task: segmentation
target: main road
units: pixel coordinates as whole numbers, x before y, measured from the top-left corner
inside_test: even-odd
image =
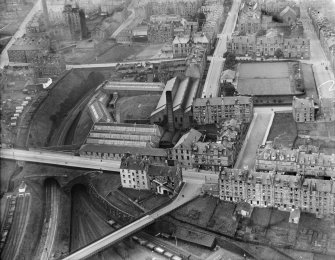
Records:
[[[225,59],[224,60],[223,55],[227,50],[227,40],[231,35],[234,31],[238,15],[241,0],[234,1],[230,12],[229,13],[222,31],[220,35],[218,35],[218,42],[214,52],[208,72],[202,94],[202,97],[217,97],[219,92],[219,82],[221,73]]]
[[[27,24],[38,11],[41,10],[41,0],[37,0],[37,1],[31,10],[25,18],[21,24],[19,28],[16,32],[3,50],[0,57],[0,68],[2,68],[7,65],[9,64],[9,60],[7,52],[10,47],[12,46],[16,39],[21,38],[26,32],[26,26]]]
[[[327,65],[329,69],[329,62],[326,56],[319,40],[314,30],[314,28],[305,6],[301,8],[301,17],[303,24],[304,30],[304,34],[305,38],[310,39],[310,50],[311,52],[310,59],[302,62],[306,63],[313,64],[313,68],[315,79],[317,86],[319,86],[323,83],[330,80],[334,80],[334,74],[330,69],[326,70]],[[320,98],[324,98],[321,95]],[[324,97],[327,98],[327,96]]]
[[[174,210],[179,207],[188,202],[199,195],[201,189],[201,185],[185,183],[185,184],[177,197],[170,204],[163,208],[149,215],[145,215],[145,216],[118,230],[90,244],[74,252],[68,256],[63,259],[66,260],[73,260],[84,259],[91,256],[104,249],[105,249],[113,244],[118,242],[143,228],[144,227],[152,223],[157,219],[162,216]]]

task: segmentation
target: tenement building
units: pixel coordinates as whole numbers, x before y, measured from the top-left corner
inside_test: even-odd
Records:
[[[72,40],[76,40],[76,41],[84,39],[88,37],[88,30],[86,24],[86,19],[84,10],[79,8],[79,6],[73,7],[69,4],[66,4],[64,8],[63,13],[64,19],[66,24],[69,29],[71,34]]]
[[[252,56],[254,55],[259,56],[275,56],[277,49],[281,49],[283,53],[283,58],[301,58],[308,59],[310,56],[310,43],[309,39],[299,38],[284,37],[283,34],[278,33],[278,30],[274,29],[271,29],[267,31],[266,35],[260,36],[255,35],[257,34],[241,36],[243,35],[233,35],[227,42],[227,51],[235,53],[235,55],[239,56],[243,56],[247,55]]]
[[[237,159],[238,152],[242,145],[247,127],[239,121],[233,119],[222,122],[218,133],[216,142],[204,142],[201,133],[194,129],[191,130],[183,135],[175,146],[168,151],[170,160],[178,161],[182,167],[210,170],[217,172],[221,171],[225,167],[232,167]]]
[[[193,103],[193,118],[198,125],[212,124],[216,123],[220,123],[225,120],[229,119],[234,118],[243,122],[251,122],[253,115],[253,102],[252,97],[244,96],[235,96],[233,97],[224,97],[202,98],[197,98]]]
[[[329,155],[322,153],[318,153],[302,151],[298,149],[289,149],[287,148],[277,149],[270,143],[265,145],[258,148],[256,154],[256,158],[255,169],[261,171],[276,171],[297,173],[302,175],[313,176],[327,176],[335,178],[335,154]]]
[[[335,213],[335,180],[310,179],[299,175],[294,176],[290,175],[285,175],[279,172],[257,172],[253,170],[231,169],[226,168],[219,174],[219,182],[220,200],[239,202],[243,201],[247,202],[253,206],[264,207],[275,207],[281,210],[285,210],[300,209],[306,212],[314,213],[318,216],[324,216]]]
[[[13,45],[9,48],[7,52],[8,52],[9,62],[20,63],[29,63],[33,62],[33,61],[38,54],[48,53],[50,48],[50,41],[48,37],[44,36],[25,36],[27,37],[23,37],[16,40]]]
[[[148,37],[148,41],[151,43],[165,43],[172,42],[174,34],[174,30],[173,23],[150,23],[148,27],[148,31],[147,33]]]
[[[55,54],[50,53],[46,54],[43,54],[37,55],[33,61],[32,60],[34,71],[35,71],[35,75],[37,78],[46,77],[56,77],[62,73],[64,70],[65,72],[66,66],[64,56],[60,54]]]
[[[300,98],[293,97],[292,108],[293,117],[296,122],[308,122],[315,121],[315,113],[316,107],[313,99],[308,97],[304,99],[298,99]]]
[[[125,188],[130,188],[140,190],[151,190],[160,194],[174,194],[179,187],[182,183],[182,170],[179,165],[173,166],[169,166],[162,164],[153,164],[149,159],[145,158],[141,158],[133,156],[123,156],[121,160],[120,171],[121,185]]]

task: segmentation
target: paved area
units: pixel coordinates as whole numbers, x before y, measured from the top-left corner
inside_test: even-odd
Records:
[[[249,129],[245,141],[235,165],[235,168],[240,168],[247,167],[252,170],[254,167],[256,154],[256,150],[258,146],[262,144],[263,140],[269,126],[270,120],[271,122],[271,117],[272,113],[259,113],[255,114],[252,124]]]
[[[303,23],[304,29],[305,29],[304,33],[306,38],[310,39],[310,44],[311,56],[309,60],[302,61],[305,63],[313,64],[314,74],[317,86],[318,86],[325,82],[329,80],[334,80],[334,73],[330,70],[325,68],[327,65],[329,68],[329,62],[325,55],[320,42],[314,30],[314,28],[307,12],[306,7],[301,7],[301,16]]]
[[[234,30],[237,19],[239,6],[240,6],[240,0],[234,1],[230,12],[229,13],[222,31],[220,35],[218,35],[218,42],[212,58],[212,60],[208,72],[203,90],[202,97],[217,97],[219,92],[219,81],[221,73],[225,60],[222,55],[226,52],[227,48],[227,41],[228,37],[230,37]]]

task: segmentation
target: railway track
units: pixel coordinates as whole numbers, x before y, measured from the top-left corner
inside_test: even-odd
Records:
[[[47,184],[46,191],[46,200],[47,204],[47,208],[49,204],[50,206],[47,210],[46,218],[47,222],[45,223],[47,227],[46,237],[43,246],[40,259],[45,260],[49,259],[53,250],[56,234],[58,226],[58,222],[60,202],[60,192],[59,188],[56,183],[51,183],[49,184],[51,185]]]
[[[1,253],[1,259],[6,260],[13,260],[15,259],[20,248],[21,242],[23,238],[25,231],[26,223],[29,216],[28,212],[30,200],[30,194],[24,194],[23,196],[19,196],[17,199],[15,213],[14,211],[12,226],[8,234],[8,236],[2,252]]]

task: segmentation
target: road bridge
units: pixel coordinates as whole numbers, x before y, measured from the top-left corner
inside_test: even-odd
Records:
[[[120,241],[125,238],[149,225],[162,216],[172,211],[193,199],[199,195],[201,190],[201,185],[192,184],[186,183],[183,187],[179,194],[171,203],[155,212],[147,215],[116,231],[103,237],[76,251],[63,259],[66,260],[73,260],[84,259],[91,256],[108,247]]]
[[[40,163],[56,165],[68,166],[73,167],[94,169],[98,170],[115,171],[119,171],[120,161],[98,159],[76,156],[71,153],[68,154],[57,152],[41,150],[24,150],[16,149],[2,148],[0,152],[0,157],[4,159],[10,159],[14,160]]]

